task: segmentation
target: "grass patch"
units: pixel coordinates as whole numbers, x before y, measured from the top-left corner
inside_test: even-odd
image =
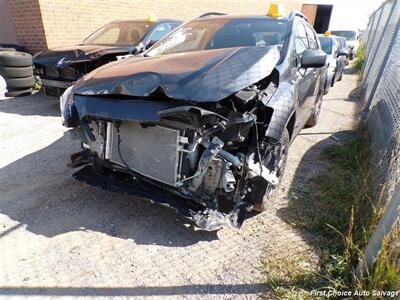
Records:
[[[40,84],[37,76],[34,76],[34,80],[35,80],[33,88],[33,90],[39,91],[41,89],[41,85]]]
[[[326,160],[329,166],[326,172],[311,179],[295,200],[289,203],[288,211],[291,216],[293,225],[311,233],[315,239],[312,243],[322,254],[318,265],[313,268],[306,264],[307,258],[292,258],[285,260],[263,260],[263,271],[266,281],[272,290],[273,295],[268,295],[281,299],[319,299],[311,291],[332,291],[379,290],[386,289],[395,290],[400,288],[400,270],[396,262],[400,257],[398,251],[389,251],[389,242],[383,245],[381,252],[372,270],[363,278],[359,279],[356,275],[356,266],[363,257],[363,251],[383,212],[381,201],[384,191],[377,197],[373,197],[376,193],[373,182],[368,144],[364,138],[357,136],[344,145],[334,145],[323,150],[320,158]],[[371,299],[380,299],[371,295]],[[399,231],[395,239],[400,237]]]
[[[357,72],[357,73],[361,74],[362,70],[363,70],[365,62],[365,46],[364,42],[361,42],[357,50],[356,54],[356,58],[354,63],[354,67]]]

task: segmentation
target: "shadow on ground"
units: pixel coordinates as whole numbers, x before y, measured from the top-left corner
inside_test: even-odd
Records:
[[[311,147],[304,155],[297,169],[288,193],[289,202],[287,206],[278,210],[277,215],[285,222],[295,227],[307,242],[311,245],[313,249],[320,247],[321,238],[314,233],[307,230],[308,225],[312,224],[318,220],[324,226],[324,220],[321,220],[321,216],[327,213],[321,210],[327,207],[320,203],[316,203],[313,197],[313,191],[310,189],[312,185],[311,182],[318,174],[315,170],[326,170],[327,164],[321,157],[321,151],[328,146],[341,144],[345,143],[355,136],[354,131],[340,131],[335,133]]]
[[[38,92],[34,94],[29,96],[10,98],[4,100],[0,100],[0,112],[22,115],[23,116],[37,115],[44,116],[60,116],[59,100],[55,97],[46,96]]]
[[[66,165],[69,160],[69,155],[79,150],[75,141],[71,141],[67,132],[64,136],[49,146],[24,157],[0,169],[0,212],[8,216],[13,220],[26,225],[26,229],[36,234],[52,237],[73,231],[98,231],[115,237],[134,240],[138,244],[156,244],[173,247],[183,247],[202,241],[210,241],[217,238],[216,232],[195,231],[182,222],[174,210],[154,204],[132,196],[108,192],[73,180],[72,175],[77,169],[71,170]],[[21,226],[17,224],[14,228],[9,228],[0,233],[0,238],[15,231]]]
[[[349,66],[351,67],[347,67],[344,69],[344,73],[342,74],[347,75],[353,75],[357,73],[357,72],[356,68]]]
[[[109,296],[162,296],[187,295],[201,295],[206,290],[208,295],[212,294],[217,295],[234,294],[238,295],[251,294],[255,294],[264,291],[265,287],[261,284],[215,284],[217,285],[208,284],[204,285],[193,285],[177,286],[155,287],[148,286],[138,287],[121,287],[111,288],[101,287],[97,288],[93,287],[6,287],[0,288],[0,295],[17,296],[73,296],[77,297],[88,296],[100,296],[104,297]]]

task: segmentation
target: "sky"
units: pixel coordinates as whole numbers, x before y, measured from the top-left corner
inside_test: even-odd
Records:
[[[367,26],[369,18],[372,12],[376,10],[385,0],[314,0],[306,0],[305,3],[316,4],[334,4],[330,24],[330,29],[365,29]]]

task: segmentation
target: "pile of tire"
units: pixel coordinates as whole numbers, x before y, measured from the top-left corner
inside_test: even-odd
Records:
[[[7,51],[0,51],[0,75],[5,79],[7,86],[8,93],[6,93],[6,96],[11,97],[16,97],[21,96],[28,95],[32,93],[32,87],[34,84],[33,70],[32,63],[32,56],[29,54],[24,52],[5,50]]]

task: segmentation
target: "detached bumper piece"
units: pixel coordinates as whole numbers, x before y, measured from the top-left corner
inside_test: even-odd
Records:
[[[159,188],[154,185],[128,175],[116,173],[93,164],[84,167],[73,174],[73,178],[78,181],[100,188],[104,190],[118,193],[127,194],[147,200],[176,210],[179,214],[190,222],[202,229],[208,231],[213,231],[218,230],[227,225],[236,228],[240,228],[246,216],[248,208],[247,205],[243,205],[229,213],[225,214],[213,209],[203,207],[199,203],[182,198],[171,193],[166,193],[164,189]],[[97,172],[99,167],[102,172]]]

